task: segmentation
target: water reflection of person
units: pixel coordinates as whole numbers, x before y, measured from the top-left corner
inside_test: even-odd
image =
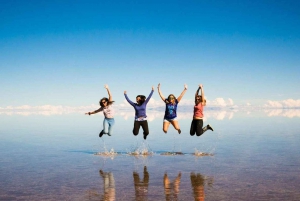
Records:
[[[137,201],[140,201],[147,200],[148,191],[149,179],[149,174],[146,166],[144,166],[143,179],[141,182],[140,179],[139,174],[135,171],[134,170],[133,174],[135,189],[135,197]]]
[[[104,184],[104,194],[101,199],[101,201],[115,201],[115,183],[113,173],[109,172],[103,172],[101,169],[99,172],[101,177],[102,177]]]
[[[204,201],[205,197],[204,186],[206,180],[207,185],[212,186],[213,182],[213,179],[211,178],[206,179],[204,176],[199,173],[195,174],[193,171],[190,175],[191,183],[193,189],[194,199],[196,201]]]
[[[166,172],[164,175],[164,185],[165,193],[165,197],[167,201],[172,200],[178,200],[179,188],[181,177],[181,172],[179,172],[178,175],[173,182],[172,181],[171,183]]]

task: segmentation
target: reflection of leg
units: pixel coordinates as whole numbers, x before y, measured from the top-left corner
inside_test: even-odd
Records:
[[[191,124],[190,131],[190,135],[193,136],[195,135],[196,131],[196,121],[194,120],[193,119]]]
[[[171,122],[165,121],[163,123],[163,130],[166,134],[167,133],[170,123]]]
[[[137,184],[138,186],[139,180],[140,182],[139,174],[137,172],[133,172],[134,182],[135,187]]]
[[[204,191],[204,177],[200,174],[194,175],[196,174],[192,172],[190,176],[192,186],[193,190],[194,197],[195,201],[204,201],[205,196]]]
[[[147,168],[148,167],[144,166],[144,170],[143,174],[144,172],[143,182],[148,189],[149,179],[149,174],[147,170]]]
[[[181,177],[181,173],[180,171],[174,182],[174,189],[175,195],[179,194],[179,189]]]
[[[165,197],[167,201],[171,200],[170,196],[171,194],[170,182],[168,178],[167,173],[165,173],[164,176],[164,187]]]
[[[180,135],[181,132],[178,121],[177,120],[173,120],[172,122],[171,120],[171,123],[173,126],[178,132]]]
[[[133,172],[134,182],[135,190],[135,194],[136,200],[147,200],[148,187],[149,181],[149,175],[145,166],[144,168],[144,174],[143,181],[140,181],[139,174],[137,172]]]
[[[112,135],[113,131],[113,127],[115,122],[113,118],[111,119],[109,119],[108,122],[109,126],[107,135],[108,134],[110,137]]]
[[[104,194],[101,200],[108,200],[107,197],[108,199],[108,194],[109,182],[109,178],[108,173],[104,172],[101,170],[100,169],[99,173],[103,180],[104,184],[104,188],[103,188],[104,190]]]
[[[134,135],[138,135],[140,127],[140,122],[138,121],[134,121],[134,125],[133,132]]]
[[[115,200],[115,183],[113,175],[111,172],[108,173],[109,181],[108,194],[109,200]]]

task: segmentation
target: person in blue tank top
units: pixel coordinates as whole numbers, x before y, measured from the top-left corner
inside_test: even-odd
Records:
[[[164,119],[163,126],[163,130],[166,134],[168,130],[170,124],[174,125],[172,126],[178,131],[179,135],[181,132],[177,119],[177,106],[180,101],[184,95],[187,89],[187,85],[185,83],[184,88],[184,89],[180,95],[176,100],[176,97],[172,94],[170,94],[166,100],[162,94],[160,88],[160,82],[158,85],[158,92],[161,98],[165,103],[166,105]]]
[[[154,91],[154,87],[152,87],[152,90],[147,99],[146,98],[144,95],[138,95],[136,98],[136,103],[133,102],[128,98],[127,93],[128,92],[124,91],[124,95],[129,104],[133,106],[135,110],[135,119],[134,124],[133,133],[135,136],[138,135],[140,127],[144,128],[143,129],[143,133],[145,141],[149,132],[147,119],[146,110],[146,106],[152,96],[152,95]]]

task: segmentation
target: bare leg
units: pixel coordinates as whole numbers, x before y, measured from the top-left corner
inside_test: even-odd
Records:
[[[171,122],[164,121],[163,124],[163,130],[166,134],[167,133],[170,123]]]
[[[175,121],[171,121],[171,123],[173,126],[178,132],[180,135],[181,131],[178,123],[178,121],[174,120]]]

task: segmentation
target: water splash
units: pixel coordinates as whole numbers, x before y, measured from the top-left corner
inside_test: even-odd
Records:
[[[117,151],[116,153],[112,147],[110,151],[109,151],[105,148],[106,149],[102,152],[98,152],[94,154],[96,155],[105,156],[111,157],[112,158],[118,154]]]
[[[142,142],[139,146],[138,142],[135,147],[131,148],[133,149],[127,152],[128,155],[139,156],[146,156],[153,155],[154,153],[151,149],[149,145],[145,142]]]
[[[200,151],[195,148],[195,151],[193,155],[198,156],[213,156],[214,154],[213,153],[203,152]]]

